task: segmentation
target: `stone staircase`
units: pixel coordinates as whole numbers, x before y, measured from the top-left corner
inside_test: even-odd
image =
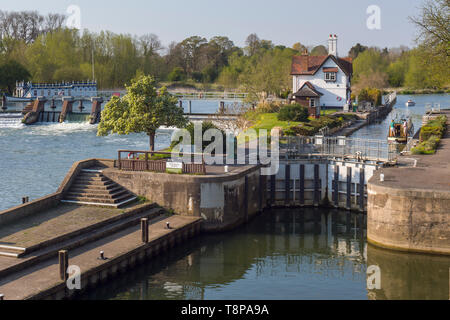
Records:
[[[106,207],[120,208],[137,200],[137,197],[121,186],[112,181],[103,175],[101,170],[97,170],[83,169],[81,173],[76,178],[69,190],[65,195],[62,202],[84,205],[88,205]]]
[[[18,258],[25,253],[25,248],[22,248],[10,246],[0,245],[0,256],[15,258]]]

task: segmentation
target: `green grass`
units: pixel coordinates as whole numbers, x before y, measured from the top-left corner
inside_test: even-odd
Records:
[[[268,130],[269,133],[274,127],[280,127],[284,130],[290,129],[292,127],[300,124],[303,122],[294,122],[282,121],[278,120],[278,114],[276,113],[262,113],[264,114],[259,114],[258,118],[254,126],[251,127],[251,129],[255,129],[258,133],[259,135],[259,130],[264,129]]]

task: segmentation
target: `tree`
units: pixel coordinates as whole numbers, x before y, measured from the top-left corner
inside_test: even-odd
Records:
[[[305,52],[309,52],[308,51],[307,47],[302,44],[299,42],[296,43],[291,47],[295,50],[300,54],[304,54]]]
[[[421,15],[417,17],[411,17],[410,19],[419,29],[419,34],[417,38],[417,41],[438,54],[448,56],[450,55],[450,0],[427,0],[421,9]]]
[[[245,43],[247,47],[246,46],[246,51],[247,55],[252,56],[257,53],[257,52],[261,47],[261,42],[257,34],[253,33],[248,36]]]
[[[187,124],[187,120],[184,116],[184,110],[177,105],[178,99],[170,95],[165,87],[161,88],[158,93],[156,88],[157,84],[154,78],[150,76],[141,76],[132,80],[130,85],[126,86],[127,94],[121,98],[117,97],[113,97],[106,105],[101,117],[101,121],[98,128],[98,135],[103,136],[112,133],[116,133],[120,135],[126,135],[132,133],[139,133],[144,132],[149,136],[150,142],[150,151],[155,151],[155,137],[157,129],[162,126],[184,128]]]
[[[328,55],[328,50],[322,45],[321,45],[314,47],[311,51],[311,56],[324,56]]]
[[[27,69],[19,63],[13,60],[11,60],[0,66],[0,87],[5,90],[11,95],[13,94],[16,83],[16,81],[28,81],[31,76]]]
[[[364,46],[359,43],[358,43],[350,49],[349,53],[349,57],[353,59],[353,60],[357,58],[359,54],[367,50],[369,48],[365,46]]]

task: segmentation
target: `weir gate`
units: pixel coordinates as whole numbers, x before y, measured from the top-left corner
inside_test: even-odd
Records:
[[[395,163],[398,155],[397,147],[381,140],[372,140],[341,137],[334,137],[316,136],[314,137],[288,137],[280,139],[280,168],[277,174],[273,176],[263,177],[265,181],[268,202],[269,206],[317,206],[325,205],[348,210],[367,211],[367,183],[372,177],[375,171],[389,164]]]

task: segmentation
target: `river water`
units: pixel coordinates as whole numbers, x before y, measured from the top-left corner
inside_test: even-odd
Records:
[[[165,254],[126,274],[83,295],[78,299],[103,300],[107,299],[122,300],[325,300],[443,299],[449,299],[449,276],[450,258],[390,252],[366,244],[365,215],[333,210],[313,209],[284,209],[266,211],[248,224],[232,232],[214,235],[203,235]],[[368,290],[366,270],[371,265],[379,266],[381,275],[380,289]]]
[[[268,211],[257,217],[248,225],[233,232],[218,235],[202,236],[130,273],[82,297],[84,299],[329,299],[448,299],[450,258],[397,253],[374,248],[366,244],[364,216],[329,210],[298,209]],[[119,149],[148,149],[148,138],[144,133],[125,136],[96,137],[96,127],[85,123],[39,124],[27,127],[21,124],[20,120],[0,115],[0,211],[19,204],[23,195],[35,199],[55,191],[75,161],[90,158],[115,158]],[[418,130],[427,103],[440,103],[442,108],[450,106],[449,95],[425,95],[421,96],[399,96],[397,105],[392,113],[386,120],[359,130],[354,136],[382,140],[386,139],[388,124],[395,113],[411,114]],[[381,268],[382,290],[367,290],[366,269],[373,264]],[[193,103],[193,112],[211,113],[217,110],[218,102]],[[160,129],[156,141],[158,149],[169,145],[171,129]],[[405,102],[411,98],[417,102],[417,107],[405,108]]]

